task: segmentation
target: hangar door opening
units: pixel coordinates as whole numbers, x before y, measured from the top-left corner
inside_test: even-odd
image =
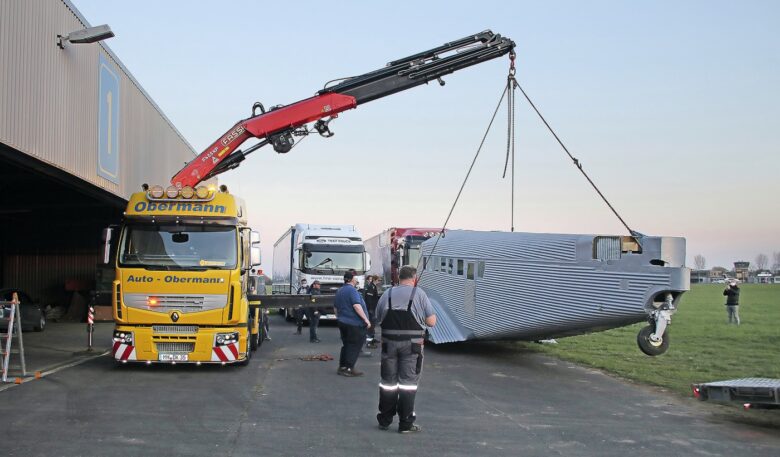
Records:
[[[0,143],[0,289],[13,288],[23,290],[35,301],[39,301],[42,306],[73,308],[65,315],[71,319],[83,320],[84,304],[89,298],[89,291],[94,290],[98,263],[102,256],[102,228],[120,221],[126,201],[77,177]]]

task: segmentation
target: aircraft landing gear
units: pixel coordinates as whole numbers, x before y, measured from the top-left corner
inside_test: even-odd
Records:
[[[672,294],[667,292],[664,304],[659,304],[658,308],[651,312],[649,317],[650,325],[641,329],[637,336],[637,342],[641,351],[647,355],[652,356],[657,356],[665,353],[668,349],[670,342],[669,332],[667,327],[671,322],[671,316],[675,311]]]

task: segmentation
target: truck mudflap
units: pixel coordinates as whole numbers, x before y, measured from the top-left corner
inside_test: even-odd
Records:
[[[733,402],[741,402],[746,409],[757,406],[776,408],[780,406],[780,379],[762,378],[741,378],[736,379],[691,385],[694,397],[702,401]]]

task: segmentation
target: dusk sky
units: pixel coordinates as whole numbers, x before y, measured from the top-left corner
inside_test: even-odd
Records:
[[[756,256],[780,251],[780,27],[780,1],[727,1],[375,2],[248,2],[71,0],[92,25],[109,24],[117,36],[105,42],[198,153],[249,114],[255,100],[267,106],[291,103],[312,95],[328,81],[377,69],[389,62],[486,29],[512,38],[517,44],[517,80],[631,228],[649,235],[685,236],[690,267],[696,254],[705,256],[708,266],[732,267],[735,260],[755,261]],[[355,224],[366,239],[391,226],[442,226],[506,82],[509,60],[502,58],[445,76],[446,87],[432,83],[348,110],[330,125],[336,136],[326,139],[313,134],[287,155],[276,154],[269,146],[256,151],[236,170],[220,176],[220,181],[247,200],[252,225],[262,233],[265,270],[269,271],[273,242],[296,222]],[[583,178],[519,93],[517,97],[515,230],[535,232],[625,234],[624,228]],[[510,230],[510,180],[501,178],[506,148],[506,111],[502,109],[451,221],[450,229]]]

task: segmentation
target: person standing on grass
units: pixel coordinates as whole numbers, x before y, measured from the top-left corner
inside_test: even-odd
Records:
[[[737,284],[736,280],[730,280],[729,284],[723,292],[723,295],[727,297],[726,305],[728,318],[728,324],[733,324],[740,325],[739,308],[739,300],[740,290]]]

